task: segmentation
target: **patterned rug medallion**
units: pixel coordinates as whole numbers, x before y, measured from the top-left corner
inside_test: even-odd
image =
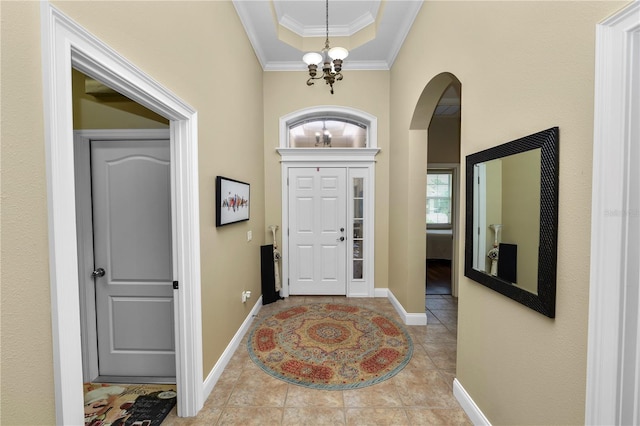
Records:
[[[272,376],[285,381],[311,388],[331,390],[353,389],[368,386],[391,378],[404,368],[411,358],[413,350],[411,338],[405,328],[394,320],[374,311],[356,306],[343,304],[308,304],[289,308],[265,319],[255,325],[249,335],[248,344],[249,355],[255,363]]]

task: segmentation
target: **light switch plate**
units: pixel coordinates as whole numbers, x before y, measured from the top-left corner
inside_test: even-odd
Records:
[[[250,230],[248,231],[247,232],[247,241],[251,241],[252,239],[252,231]]]

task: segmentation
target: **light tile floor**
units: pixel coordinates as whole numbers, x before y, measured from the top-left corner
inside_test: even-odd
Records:
[[[455,376],[457,319],[457,299],[442,295],[428,295],[426,301],[428,326],[407,326],[414,344],[414,354],[409,364],[394,377],[378,384],[359,389],[342,391],[315,390],[287,383],[269,376],[253,363],[246,348],[247,336],[242,341],[197,417],[193,418],[178,418],[173,410],[162,426],[183,425],[390,425],[430,425],[434,424],[471,425],[470,421],[459,405],[452,392],[452,384]],[[290,306],[306,303],[332,302],[354,304],[381,312],[401,322],[394,308],[387,299],[349,299],[342,297],[291,297],[262,307],[257,317],[262,318]]]

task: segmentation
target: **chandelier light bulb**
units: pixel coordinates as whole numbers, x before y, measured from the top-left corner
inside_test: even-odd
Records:
[[[343,60],[347,57],[349,53],[348,50],[342,47],[332,47],[328,52],[329,56],[333,59]]]
[[[323,60],[322,55],[316,52],[308,52],[310,53],[306,53],[303,57],[303,61],[308,65],[316,65],[320,64]]]

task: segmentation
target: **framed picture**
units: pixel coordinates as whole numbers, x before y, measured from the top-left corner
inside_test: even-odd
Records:
[[[217,175],[216,180],[216,227],[222,226],[237,222],[245,221],[249,220],[250,198],[250,185],[246,183],[223,177]]]

